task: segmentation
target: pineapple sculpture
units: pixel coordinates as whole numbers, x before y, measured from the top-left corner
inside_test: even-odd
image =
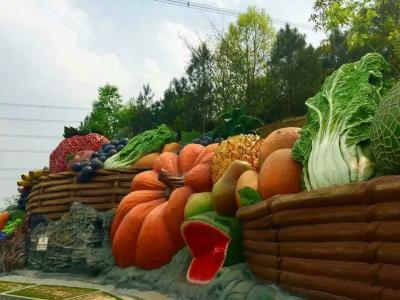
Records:
[[[258,135],[250,134],[241,134],[229,138],[225,140],[216,148],[212,163],[212,175],[213,183],[215,183],[221,178],[225,171],[231,163],[235,160],[241,160],[249,162],[252,166],[255,171],[258,165],[258,159],[260,148],[262,143],[262,139]]]

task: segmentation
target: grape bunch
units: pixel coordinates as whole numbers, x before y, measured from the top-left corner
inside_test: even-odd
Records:
[[[26,205],[27,201],[27,199],[31,190],[31,188],[29,187],[24,187],[18,192],[20,192],[19,197],[17,200],[17,207],[22,210],[25,210]]]
[[[110,157],[114,155],[123,149],[128,143],[129,139],[127,138],[123,138],[119,140],[113,139],[108,143],[102,145],[100,151],[93,152],[90,160],[85,160],[72,164],[71,170],[77,173],[79,173],[77,177],[77,183],[85,183],[90,181],[95,174],[95,171],[103,168],[105,160]]]
[[[221,141],[224,139],[220,138],[214,138],[212,137],[212,133],[208,132],[210,133],[205,133],[203,134],[198,138],[192,140],[192,143],[196,144],[200,144],[204,146],[206,146],[210,144],[217,143],[223,142]]]

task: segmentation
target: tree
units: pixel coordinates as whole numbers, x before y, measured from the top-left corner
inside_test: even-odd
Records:
[[[370,50],[365,47],[355,46],[350,48],[346,42],[348,38],[348,33],[341,31],[337,28],[331,31],[327,40],[322,41],[318,51],[320,51],[322,67],[324,71],[324,77],[331,74],[332,72],[336,70],[342,65],[346,63],[353,62],[358,60]]]
[[[212,81],[213,73],[213,58],[211,52],[205,43],[201,43],[199,47],[195,48],[191,48],[191,58],[186,71],[188,78],[189,86],[189,90],[185,98],[184,98],[189,120],[193,125],[190,128],[204,132],[208,130],[208,126],[215,115],[215,108],[216,106],[214,102],[213,92],[214,90]]]
[[[106,85],[98,89],[98,99],[92,103],[92,111],[85,119],[79,128],[93,132],[98,132],[110,138],[116,137],[118,131],[121,126],[121,121],[118,115],[123,106],[122,103],[122,96],[120,95],[117,87],[106,83]]]
[[[277,35],[276,41],[272,48],[270,60],[268,60],[269,68],[266,78],[266,82],[264,86],[265,92],[265,97],[267,101],[263,110],[264,114],[263,117],[265,121],[274,121],[289,117],[302,115],[306,112],[306,108],[304,104],[305,100],[314,95],[321,86],[322,78],[322,69],[319,57],[319,52],[305,42],[305,35],[300,34],[296,28],[290,28],[288,23],[285,28],[280,30]]]
[[[128,105],[132,114],[129,127],[130,127],[132,133],[135,134],[139,133],[152,128],[156,125],[156,121],[153,117],[152,105],[153,103],[154,94],[149,84],[147,84],[142,86],[142,91],[140,91],[138,97],[135,99],[131,99]]]
[[[265,77],[268,68],[267,63],[272,45],[274,41],[275,35],[270,19],[263,10],[258,10],[254,7],[249,7],[246,13],[240,14],[238,20],[230,25],[227,33],[220,36],[220,40],[217,46],[216,57],[216,72],[215,81],[216,89],[222,109],[232,105],[237,106],[243,102],[248,106],[250,112],[257,112],[257,104],[258,100],[255,96],[259,87],[258,82],[261,78]]]
[[[314,12],[310,18],[316,23],[316,27],[324,30],[330,33],[338,28],[347,31],[348,36],[346,41],[350,49],[361,46],[366,48],[371,52],[377,52],[382,54],[390,63],[395,73],[400,76],[400,0],[316,0],[314,3]]]

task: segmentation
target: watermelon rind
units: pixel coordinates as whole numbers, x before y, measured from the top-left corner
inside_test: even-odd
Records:
[[[197,215],[183,222],[181,229],[182,235],[192,254],[193,258],[191,265],[189,267],[187,274],[187,280],[192,283],[203,284],[208,283],[214,279],[220,269],[224,266],[229,266],[238,263],[243,262],[244,260],[242,244],[242,231],[240,223],[235,217],[227,217],[218,215],[215,211],[212,211]],[[185,235],[185,227],[195,224],[205,226],[210,226],[221,233],[221,237],[227,237],[227,244],[224,253],[225,257],[218,267],[217,265],[215,269],[216,270],[215,274],[206,280],[200,281],[194,278],[191,272],[193,263],[197,259],[194,255],[195,250]],[[206,236],[201,238],[206,239]]]

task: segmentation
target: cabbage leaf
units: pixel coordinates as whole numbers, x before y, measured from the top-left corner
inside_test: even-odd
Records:
[[[390,70],[389,65],[382,56],[376,53],[369,53],[356,62],[343,65],[326,79],[320,91],[313,97],[306,101],[307,111],[307,123],[301,131],[301,135],[292,150],[292,157],[303,164],[303,178],[305,185],[308,190],[361,181],[371,178],[375,173],[375,167],[370,148],[370,136],[371,122],[381,98],[387,89],[385,80]]]

